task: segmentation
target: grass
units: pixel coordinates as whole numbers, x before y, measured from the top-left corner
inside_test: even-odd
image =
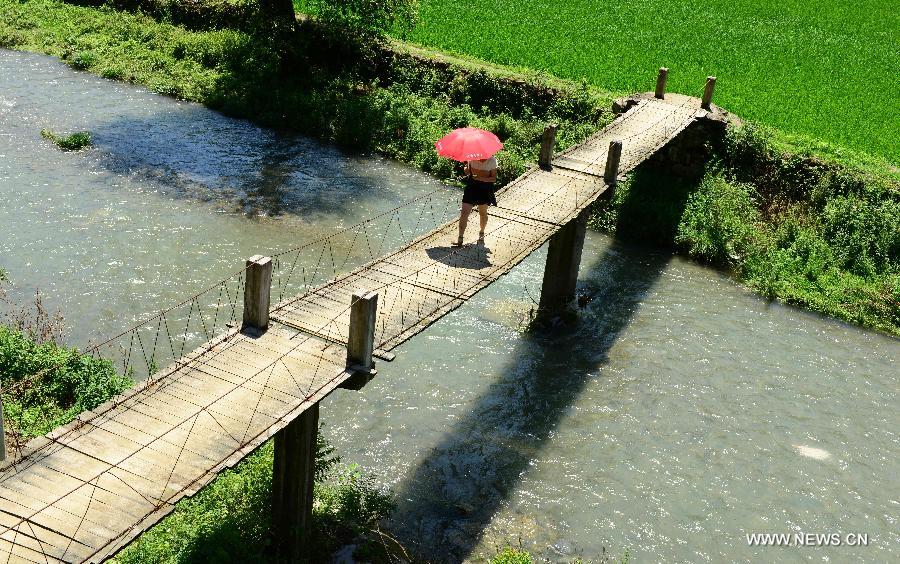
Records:
[[[92,141],[90,133],[85,131],[73,133],[69,135],[58,135],[47,129],[42,129],[40,133],[42,137],[51,141],[56,144],[59,148],[65,151],[76,151],[91,145]]]
[[[825,142],[900,163],[900,99],[897,95],[896,66],[900,56],[900,13],[892,0],[871,0],[859,5],[836,0],[809,2],[797,0],[648,0],[612,3],[599,0],[548,2],[537,0],[422,0],[419,24],[406,38],[420,44],[473,56],[496,63],[538,69],[563,78],[586,81],[605,89],[624,93],[652,90],[657,67],[669,66],[669,90],[698,95],[708,74],[718,76],[715,101],[743,118],[765,124],[816,144]]]
[[[273,444],[271,440],[231,470],[224,471],[211,483],[194,496],[181,501],[172,513],[117,555],[114,561],[124,564],[154,564],[168,562],[276,562],[271,543],[270,527]],[[325,561],[344,544],[354,542],[358,545],[356,555],[374,562],[392,561],[389,555],[404,554],[402,547],[379,530],[378,521],[393,510],[394,502],[391,494],[380,489],[354,465],[342,465],[332,454],[333,450],[319,434],[318,440],[316,481],[314,489],[313,532],[308,549],[310,561]]]

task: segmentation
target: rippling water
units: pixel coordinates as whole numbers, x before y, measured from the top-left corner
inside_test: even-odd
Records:
[[[437,561],[487,557],[508,542],[555,561],[629,553],[638,561],[894,561],[900,556],[900,487],[897,340],[756,298],[720,273],[656,251],[625,245],[598,234],[588,234],[578,291],[589,299],[577,327],[552,334],[525,334],[520,329],[540,291],[543,249],[469,303],[400,348],[394,363],[379,363],[379,376],[360,393],[338,391],[322,405],[326,432],[347,461],[357,461],[398,494],[399,507],[390,529]],[[347,155],[303,138],[282,135],[132,87],[74,72],[46,57],[0,51],[0,262],[16,283],[12,297],[23,300],[36,288],[65,313],[75,343],[108,334],[223,277],[253,253],[284,248],[326,234],[438,186],[430,178],[383,159]],[[744,535],[751,532],[869,533],[869,548],[750,548]],[[37,134],[44,126],[58,131],[91,130],[96,147],[81,153],[62,154]]]
[[[356,223],[401,202],[440,187],[435,180],[385,159],[349,155],[301,136],[281,134],[226,117],[198,105],[174,101],[139,88],[72,71],[55,60],[41,56],[0,50],[0,198],[0,264],[15,282],[11,297],[24,302],[39,288],[51,306],[64,311],[74,343],[107,336],[222,279],[240,267],[246,257],[289,249]],[[88,129],[95,145],[89,150],[64,154],[39,135],[44,127],[60,134]]]

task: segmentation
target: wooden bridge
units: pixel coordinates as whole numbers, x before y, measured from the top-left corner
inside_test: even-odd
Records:
[[[100,561],[110,557],[171,511],[179,500],[194,493],[275,435],[276,441],[273,519],[288,558],[299,555],[311,508],[314,455],[319,402],[338,387],[359,387],[374,374],[372,356],[391,359],[391,351],[498,279],[545,242],[551,240],[541,299],[542,311],[562,306],[573,298],[585,227],[585,209],[614,186],[618,177],[629,172],[706,114],[710,101],[669,94],[664,97],[636,96],[628,109],[604,129],[576,147],[552,157],[554,128],[546,130],[540,163],[500,191],[483,240],[451,249],[458,225],[452,220],[395,250],[311,290],[269,306],[271,263],[265,256],[248,260],[242,327],[229,330],[167,366],[134,389],[78,417],[75,421],[31,442],[0,469],[0,552],[7,561],[41,562]]]

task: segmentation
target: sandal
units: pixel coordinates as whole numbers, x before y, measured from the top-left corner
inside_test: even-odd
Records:
[[[459,238],[458,240],[451,242],[451,247],[459,247],[463,246],[463,238]]]

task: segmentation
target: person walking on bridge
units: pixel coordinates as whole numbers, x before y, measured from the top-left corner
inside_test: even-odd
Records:
[[[487,205],[498,205],[494,194],[497,175],[497,161],[494,155],[504,146],[494,134],[484,130],[475,128],[461,128],[452,132],[435,143],[438,154],[458,161],[465,162],[464,171],[466,175],[465,186],[460,213],[458,238],[450,244],[455,248],[463,245],[465,231],[472,208],[477,206],[480,218],[479,242],[483,240],[488,219]]]
[[[488,205],[497,205],[493,187],[497,177],[497,162],[494,156],[486,159],[473,160],[466,163],[464,170],[466,174],[466,187],[463,195],[460,213],[458,239],[450,244],[455,247],[462,246],[464,239],[464,234],[472,208],[477,205],[480,218],[479,242],[483,240],[488,220]]]

